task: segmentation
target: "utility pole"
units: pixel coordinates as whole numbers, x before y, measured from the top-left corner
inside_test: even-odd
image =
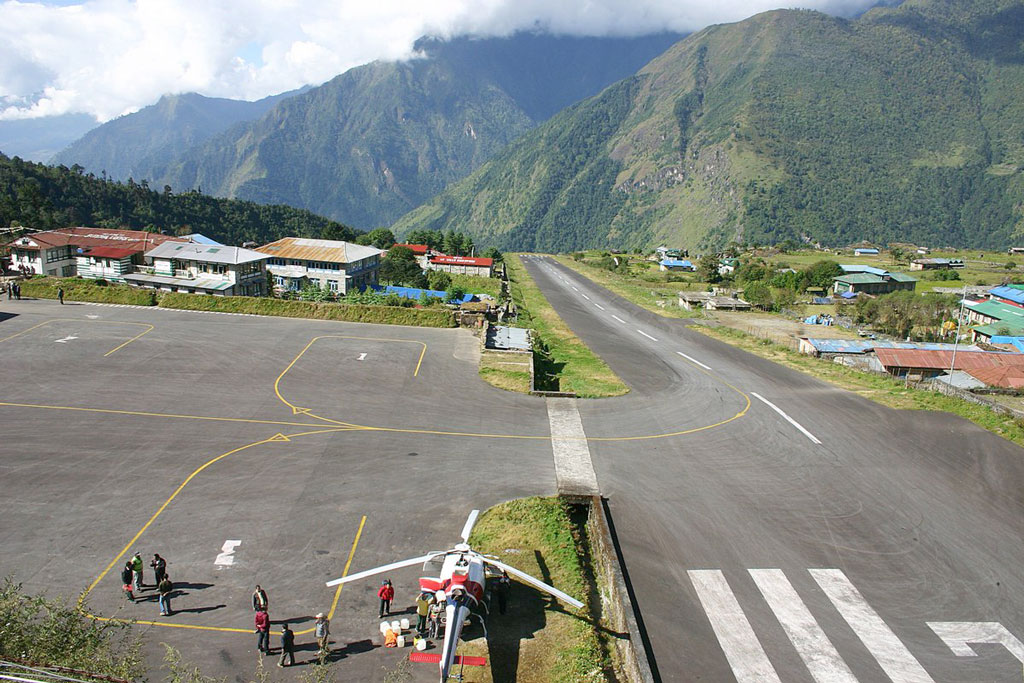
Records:
[[[955,360],[962,323],[967,291],[967,285],[965,284],[964,286],[958,318],[951,361],[949,376],[947,382],[952,387],[952,376],[955,366]]]

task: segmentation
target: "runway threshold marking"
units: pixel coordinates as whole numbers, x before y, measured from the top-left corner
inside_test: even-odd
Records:
[[[0,339],[0,343],[16,338],[34,330],[49,324],[57,322],[66,322],[87,323],[117,325],[133,325],[147,328],[146,330],[119,345],[113,349],[105,353],[103,357],[109,356],[120,349],[155,329],[153,325],[147,323],[143,323],[123,321],[113,321],[71,318],[56,318],[43,321],[26,329],[14,334]],[[79,337],[67,337],[63,340],[55,340],[58,341],[66,341],[70,339],[76,339]]]
[[[676,351],[677,354],[689,361],[707,370],[711,370],[713,368],[680,351]]]
[[[149,519],[81,595],[78,602],[79,609],[88,617],[96,620],[126,623],[133,623],[180,628],[226,632],[251,633],[251,628],[242,629],[230,627],[221,627],[165,622],[121,619],[114,617],[103,617],[84,611],[83,604],[88,596],[117,563],[118,564],[156,520],[194,478],[214,464],[236,453],[261,445],[285,442],[298,437],[346,431],[353,431],[349,428],[333,427],[287,435],[279,434],[235,448],[209,460],[191,473],[160,506]]]
[[[810,574],[885,672],[894,683],[934,683],[932,679],[919,662],[869,604],[840,569],[809,569]]]
[[[800,431],[815,444],[821,445],[823,443],[806,429],[783,411],[776,405],[755,392],[751,392],[751,395],[757,398],[771,408]]]
[[[689,570],[688,574],[707,617],[738,683],[782,683],[754,632],[749,621],[729,586],[728,582],[720,570]]]

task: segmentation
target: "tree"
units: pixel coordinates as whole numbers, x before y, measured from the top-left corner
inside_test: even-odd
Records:
[[[1013,270],[1016,266],[1017,265],[1014,261],[1010,260],[1011,261],[1007,261],[1004,265],[1004,268],[1009,271],[1009,270]]]
[[[843,275],[843,270],[841,266],[834,261],[825,259],[815,262],[804,271],[804,278],[806,282],[806,287],[819,287],[826,290],[833,286],[833,278]]]
[[[466,293],[464,288],[458,285],[454,285],[446,291],[446,301],[450,302],[460,300],[464,297]]]
[[[700,281],[712,284],[720,282],[722,278],[719,272],[719,260],[716,254],[707,254],[699,261],[697,274]]]
[[[379,279],[386,284],[416,287],[427,287],[427,279],[424,275],[414,254],[409,248],[400,246],[393,246],[381,261],[379,272]]]
[[[380,249],[390,249],[396,242],[395,236],[390,229],[384,228],[376,228],[368,233],[369,240],[372,245]]]
[[[758,281],[753,281],[746,285],[743,292],[743,299],[760,308],[765,309],[770,309],[773,303],[771,290],[764,282]]]
[[[498,263],[503,261],[503,254],[495,247],[489,247],[483,254],[484,257],[493,259],[494,263]],[[581,259],[576,258],[576,254],[573,254],[573,257],[576,261]],[[579,256],[582,258],[582,255]]]
[[[436,291],[445,291],[452,285],[452,278],[448,272],[437,270],[431,270],[426,273],[429,288]]]

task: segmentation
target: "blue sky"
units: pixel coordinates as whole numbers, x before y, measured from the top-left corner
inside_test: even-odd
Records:
[[[576,35],[635,35],[664,31],[689,32],[714,23],[735,21],[765,10],[796,5],[847,15],[873,4],[872,0],[541,0],[227,0],[0,0],[0,119],[30,118],[84,111],[102,121],[143,108],[168,93],[195,92],[210,96],[255,99],[310,84],[319,84],[348,69],[375,59],[409,59],[414,41],[425,34],[443,37],[458,35],[498,36],[539,26],[554,32]]]

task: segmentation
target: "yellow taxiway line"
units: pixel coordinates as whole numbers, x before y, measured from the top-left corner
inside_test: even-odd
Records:
[[[111,570],[129,551],[156,520],[194,478],[208,468],[223,459],[252,447],[272,443],[287,442],[294,438],[319,434],[349,431],[345,428],[329,428],[286,435],[279,433],[273,436],[238,447],[211,459],[193,471],[174,491],[153,514],[149,519],[80,596],[79,603],[80,608],[89,594]],[[181,628],[228,632],[251,633],[251,629],[245,629],[138,620],[129,620],[133,623]],[[361,522],[351,549],[344,570],[347,575],[351,562],[366,519],[364,515]],[[87,616],[97,620],[123,622],[130,621],[113,617],[103,617],[82,611]],[[331,610],[332,615],[337,604],[341,592],[339,587],[335,594]],[[297,633],[309,633],[309,630]]]

